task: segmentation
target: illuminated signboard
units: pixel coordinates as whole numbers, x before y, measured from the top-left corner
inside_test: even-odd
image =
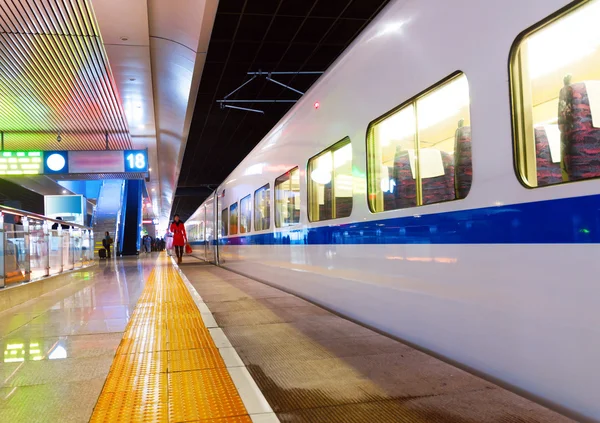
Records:
[[[104,151],[72,151],[68,152],[68,157],[69,173],[75,173],[79,174],[86,173],[120,173],[124,172],[123,155],[122,151],[116,151],[106,150]]]
[[[68,151],[54,151],[50,152],[44,152],[44,174],[57,174],[68,173]]]
[[[148,156],[146,150],[100,150],[96,151],[47,151],[43,153],[43,174],[87,174],[110,173],[118,173],[131,172],[144,173],[148,172]]]
[[[147,151],[143,150],[124,150],[125,168],[125,172],[147,172],[148,168]]]
[[[0,175],[37,175],[43,173],[42,152],[38,151],[2,151],[0,154]]]

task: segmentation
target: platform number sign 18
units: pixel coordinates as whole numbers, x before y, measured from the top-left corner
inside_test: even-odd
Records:
[[[147,172],[148,168],[147,156],[147,152],[143,150],[127,150],[124,152],[125,158],[125,172]]]

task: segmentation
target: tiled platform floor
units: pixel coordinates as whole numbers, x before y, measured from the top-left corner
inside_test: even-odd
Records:
[[[91,422],[174,422],[207,421],[225,423],[253,423],[250,418],[222,357],[189,291],[174,265],[164,255],[157,262],[128,324],[100,397],[92,415]]]
[[[0,346],[3,356],[0,365],[0,422],[87,422],[101,391],[131,313],[155,264],[155,257],[139,260],[134,258],[108,262],[102,261],[98,266],[61,276],[72,279],[71,283],[63,288],[21,305],[0,313]]]
[[[565,422],[570,420],[530,401],[400,343],[330,313],[297,297],[218,267],[189,261],[180,267],[201,296],[252,375],[281,422],[297,423],[420,422]]]

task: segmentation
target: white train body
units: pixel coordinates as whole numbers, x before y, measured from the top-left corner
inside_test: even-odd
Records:
[[[583,197],[587,206],[600,207],[600,180],[591,180],[539,189],[526,189],[515,175],[508,63],[512,45],[520,33],[569,4],[568,0],[394,0],[235,170],[187,222],[188,226],[203,223],[194,243],[195,254],[214,262],[218,249],[219,265],[281,288],[485,375],[582,420],[600,421],[600,247],[597,242],[578,242],[577,236],[560,238],[544,237],[551,225],[565,225]],[[366,131],[370,122],[459,69],[469,81],[472,134],[473,185],[466,199],[372,214],[367,203]],[[300,170],[301,223],[287,228],[276,228],[272,220],[270,230],[230,236],[215,242],[220,211],[269,183],[272,197],[275,179],[297,165]],[[354,191],[351,217],[310,223],[307,214],[307,160],[347,136],[352,142]],[[477,234],[463,239],[460,232],[428,242],[440,230],[437,224],[452,221],[476,228]],[[391,243],[376,239],[376,226],[394,221],[400,238]],[[324,240],[329,230],[344,236],[324,242],[307,242],[307,233],[321,233]],[[361,242],[362,230],[373,231],[369,242]],[[512,225],[520,235],[513,239],[505,225]],[[276,213],[271,199],[271,219]],[[412,234],[412,241],[401,240]]]

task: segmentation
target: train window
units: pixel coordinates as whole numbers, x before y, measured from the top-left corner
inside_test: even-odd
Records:
[[[240,233],[249,233],[251,230],[251,216],[252,214],[251,195],[248,195],[240,200]]]
[[[600,177],[600,48],[600,28],[597,23],[600,16],[600,0],[595,0],[580,4],[551,19],[542,22],[520,38],[513,48],[511,58],[511,81],[516,168],[521,181],[530,187],[546,186],[566,182]]]
[[[226,208],[222,210],[221,217],[221,236],[225,238],[228,234],[228,214],[229,210],[230,209]]]
[[[275,219],[276,227],[285,227],[299,223],[300,219],[300,180],[298,166],[276,179],[275,184]]]
[[[346,217],[350,216],[352,209],[353,181],[352,176],[352,146],[348,137],[333,146],[310,159],[308,163],[309,176],[308,181],[309,217],[310,221],[319,221]]]
[[[254,227],[256,231],[267,230],[270,228],[270,186],[271,185],[267,184],[255,191],[254,198]]]
[[[371,211],[378,212],[449,201],[466,197],[470,189],[472,178],[469,91],[467,79],[464,74],[458,73],[446,79],[393,111],[371,123],[368,130],[368,186],[369,204]]]
[[[238,234],[238,203],[236,202],[230,206],[229,213],[229,233],[230,235],[234,235]]]

